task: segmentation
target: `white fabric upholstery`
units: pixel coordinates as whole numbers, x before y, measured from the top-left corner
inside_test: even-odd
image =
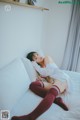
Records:
[[[31,82],[28,75],[22,62],[20,59],[17,59],[13,61],[5,67],[4,68],[0,70],[0,109],[6,109],[11,110],[17,101],[22,97],[24,93],[28,90],[30,82]]]
[[[37,73],[33,67],[31,61],[26,58],[22,58],[22,60],[26,69],[27,72],[29,76],[31,81],[35,81],[37,77]]]

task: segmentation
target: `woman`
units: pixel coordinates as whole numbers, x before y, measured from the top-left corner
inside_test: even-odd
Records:
[[[28,54],[27,57],[31,62],[32,60],[33,65],[35,69],[40,75],[38,79],[34,82],[31,83],[30,88],[34,93],[44,98],[36,108],[36,109],[31,112],[30,114],[22,116],[16,116],[12,117],[12,120],[35,120],[37,118],[43,113],[47,110],[48,110],[50,106],[51,106],[53,102],[57,104],[65,110],[68,111],[68,108],[64,103],[60,97],[56,98],[59,94],[63,93],[67,89],[67,85],[66,76],[68,75],[63,74],[56,65],[50,57],[46,56],[47,57],[42,57],[36,52],[32,52]]]

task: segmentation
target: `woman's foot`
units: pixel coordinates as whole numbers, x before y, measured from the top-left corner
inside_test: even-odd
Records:
[[[23,115],[25,116],[14,116],[10,119],[13,120],[31,120],[28,115]]]
[[[63,101],[61,97],[59,97],[55,99],[54,103],[58,105],[66,111],[68,111],[68,107],[66,105]]]
[[[10,119],[13,120],[20,120],[19,117],[15,116],[14,116]]]

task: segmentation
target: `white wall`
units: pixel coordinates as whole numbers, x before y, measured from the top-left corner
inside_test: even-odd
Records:
[[[45,27],[44,25],[43,40],[43,48],[46,54],[48,54],[52,56],[54,60],[58,65],[59,66],[61,65],[63,58],[65,47],[66,42],[67,38],[67,35],[69,24],[71,13],[71,4],[58,4],[58,1],[60,0],[46,0],[46,6],[51,9],[47,12],[49,13],[45,12],[44,15],[44,23]]]
[[[7,12],[5,10],[6,5],[9,5],[0,2],[0,68],[2,67],[11,61],[15,58],[19,56],[24,56],[30,48],[31,49],[37,49],[42,48],[46,54],[47,54],[51,55],[58,65],[60,66],[62,62],[65,46],[66,42],[67,34],[69,23],[71,12],[71,5],[64,5],[58,4],[58,0],[37,0],[38,2],[37,1],[38,6],[42,6],[46,7],[50,9],[49,11],[42,11],[37,9],[33,9],[25,7],[15,6],[16,5],[11,5],[11,11]]]
[[[31,49],[37,49],[41,48],[42,33],[43,25],[42,27],[43,17],[43,11],[36,9],[35,9],[13,5],[2,3],[0,1],[0,68],[2,67],[11,61],[15,58],[19,56],[24,56],[30,48]],[[5,7],[8,5],[12,6],[11,7],[11,11],[6,12]],[[41,4],[42,6],[42,1]]]

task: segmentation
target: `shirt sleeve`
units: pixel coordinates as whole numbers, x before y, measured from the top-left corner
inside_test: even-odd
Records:
[[[36,71],[38,71],[41,75],[46,77],[47,76],[51,76],[53,74],[54,70],[50,64],[47,64],[45,68],[41,68],[36,62],[32,62],[33,66],[34,67]]]

